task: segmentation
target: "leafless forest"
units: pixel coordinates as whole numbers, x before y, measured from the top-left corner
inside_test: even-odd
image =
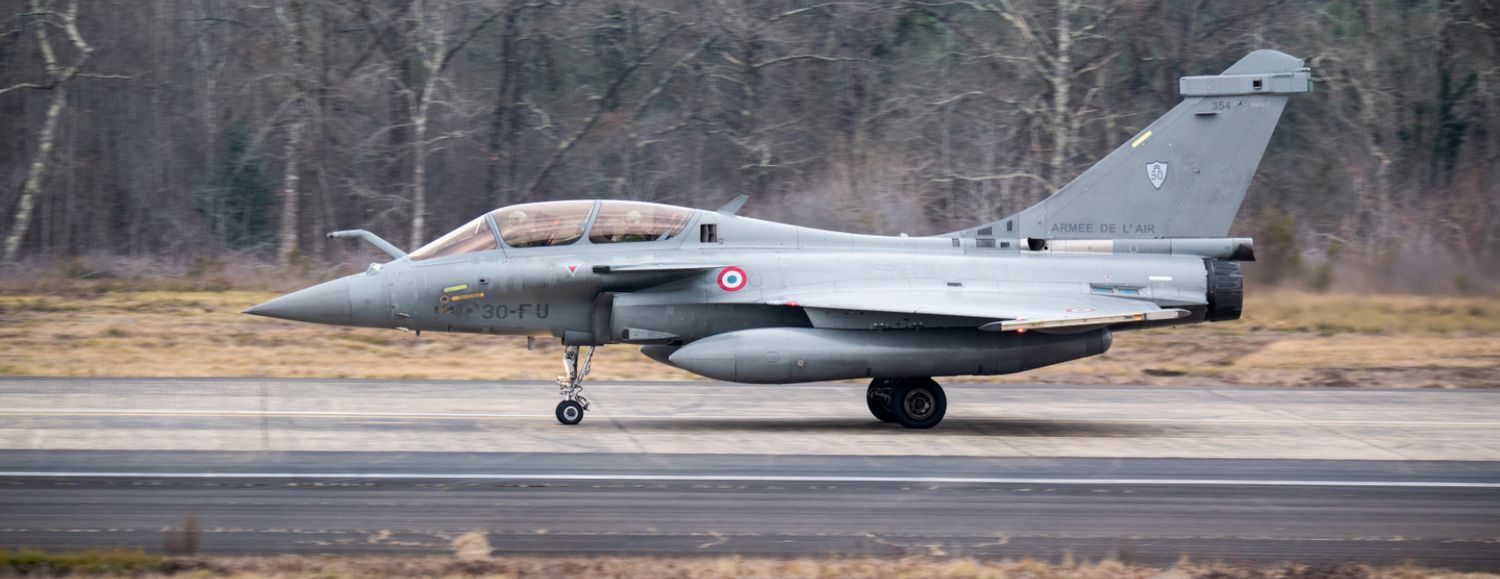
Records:
[[[881,233],[934,234],[1002,216],[1039,200],[1175,104],[1177,76],[1218,72],[1252,49],[1273,47],[1307,59],[1316,76],[1316,92],[1292,99],[1236,227],[1260,241],[1264,281],[1431,291],[1479,291],[1494,281],[1500,240],[1500,0],[1369,0],[1318,2],[1239,0],[845,0],[0,0],[0,228],[5,262],[49,263],[98,255],[178,261],[235,256],[272,262],[341,260],[356,248],[321,233],[363,226],[411,249],[489,208],[515,202],[561,198],[629,198],[711,208],[742,192],[753,196],[747,214],[814,226]]]

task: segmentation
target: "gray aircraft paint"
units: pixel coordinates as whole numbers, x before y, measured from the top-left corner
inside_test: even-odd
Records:
[[[1062,239],[1188,238],[1222,237],[1227,234],[1289,95],[1311,90],[1310,74],[1301,60],[1273,50],[1258,50],[1245,57],[1218,76],[1182,78],[1179,89],[1185,100],[1043,202],[1004,219],[959,232],[963,237],[986,236]],[[1165,164],[1165,174],[1158,187],[1146,169],[1154,163]]]
[[[891,378],[1008,374],[1103,353],[1110,347],[1112,338],[1108,329],[1096,329],[1076,334],[1014,333],[985,332],[969,329],[932,329],[920,331],[878,331],[776,327],[769,327],[723,333],[687,344],[668,355],[669,363],[689,371],[720,380],[753,383],[790,383],[851,378]],[[924,356],[911,356],[913,352],[929,353]]]
[[[1225,237],[1288,96],[1310,88],[1301,61],[1278,52],[1257,50],[1219,76],[1183,78],[1184,102],[1042,203],[1009,218],[948,235],[928,237],[878,236],[820,230],[738,216],[743,196],[717,211],[693,210],[670,239],[595,244],[589,238],[609,201],[564,202],[577,214],[588,211],[575,243],[541,247],[508,247],[493,213],[460,229],[468,235],[493,235],[496,249],[417,259],[363,231],[336,232],[331,236],[365,238],[395,258],[389,262],[255,306],[246,313],[310,322],[411,330],[556,337],[570,347],[565,402],[575,400],[582,380],[576,346],[636,344],[653,360],[719,379],[755,383],[869,378],[910,380],[935,376],[1018,372],[1105,352],[1115,331],[1238,318],[1243,288],[1237,262],[1253,260],[1253,241]]]

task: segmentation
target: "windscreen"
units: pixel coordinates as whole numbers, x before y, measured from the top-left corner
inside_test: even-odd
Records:
[[[491,213],[501,230],[501,236],[507,246],[518,248],[564,245],[570,244],[582,238],[585,224],[594,205],[594,201],[563,201],[523,204],[501,208]]]
[[[482,216],[476,219],[409,254],[410,260],[417,261],[461,254],[498,249],[494,234]]]
[[[691,215],[692,210],[656,204],[625,201],[604,201],[590,231],[590,241],[596,244],[653,241],[668,239],[680,233]]]

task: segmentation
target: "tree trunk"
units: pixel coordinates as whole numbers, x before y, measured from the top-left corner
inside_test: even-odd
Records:
[[[289,263],[298,251],[299,244],[300,186],[300,163],[303,153],[302,146],[304,127],[308,115],[307,102],[308,48],[306,18],[306,7],[303,0],[291,0],[287,3],[288,11],[284,23],[290,37],[286,44],[292,66],[292,101],[289,111],[288,137],[284,147],[284,171],[281,190],[282,204],[280,215],[277,256],[278,262],[284,265]]]
[[[421,103],[413,119],[414,129],[413,152],[413,189],[409,247],[414,248],[422,247],[425,239],[426,188],[425,190],[427,148],[426,143],[428,123],[428,104],[426,92],[434,87],[436,75],[432,74],[429,78]]]
[[[1049,164],[1049,179],[1056,184],[1064,183],[1067,164],[1071,156],[1070,151],[1072,144],[1071,124],[1068,118],[1071,106],[1072,52],[1073,34],[1071,30],[1071,0],[1057,0],[1056,52],[1051,82],[1053,93],[1050,123],[1052,131],[1053,149]]]
[[[520,7],[515,2],[506,8],[504,27],[501,36],[501,68],[496,89],[496,102],[492,113],[486,172],[486,190],[491,206],[498,207],[508,204],[514,183],[515,160],[520,154],[517,148],[520,119],[519,110],[520,59],[517,52],[520,48],[518,19]]]
[[[29,230],[33,212],[49,167],[58,123],[67,101],[67,85],[82,67],[93,50],[85,41],[77,27],[78,2],[74,0],[64,12],[46,11],[61,19],[61,27],[78,52],[71,66],[61,66],[49,38],[48,27],[54,25],[49,22],[35,22],[35,35],[46,66],[47,73],[52,79],[52,99],[47,110],[42,131],[38,138],[38,146],[30,167],[10,230],[4,244],[3,263],[15,263],[20,246]],[[40,0],[30,0],[31,12],[41,15],[45,7]]]
[[[277,259],[280,264],[285,265],[289,263],[297,252],[299,241],[298,227],[300,198],[299,191],[299,165],[303,127],[302,114],[294,112],[297,117],[289,126],[287,140],[284,146],[284,173],[282,183],[282,202],[278,240]],[[293,108],[300,108],[300,100]]]
[[[426,78],[422,87],[415,97],[412,118],[413,134],[413,156],[412,197],[409,248],[420,248],[425,241],[427,141],[430,105],[445,64],[448,49],[446,31],[447,22],[445,5],[440,1],[429,21],[424,3],[417,4],[417,35],[432,35],[430,40],[419,40],[417,46]]]
[[[5,241],[4,256],[4,263],[14,263],[18,254],[20,245],[28,231],[37,197],[40,195],[43,182],[46,177],[54,144],[57,124],[67,100],[66,84],[60,84],[52,89],[52,100],[47,110],[43,128],[38,140],[38,147],[32,161],[10,232]]]

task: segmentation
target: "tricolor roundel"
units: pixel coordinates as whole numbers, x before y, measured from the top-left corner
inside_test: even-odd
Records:
[[[722,290],[731,292],[743,289],[747,283],[748,277],[743,269],[736,267],[727,267],[718,274],[717,283]]]

